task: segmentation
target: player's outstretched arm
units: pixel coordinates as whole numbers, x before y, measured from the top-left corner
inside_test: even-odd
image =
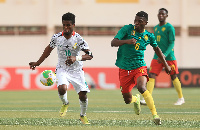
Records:
[[[114,38],[111,42],[111,47],[116,47],[126,44],[134,44],[135,45],[137,40],[133,38],[132,39],[124,40],[120,40],[116,38]]]
[[[162,63],[164,64],[166,73],[169,74],[171,70],[170,66],[168,65],[165,59],[165,57],[160,48],[158,46],[153,48],[155,52],[159,58]]]
[[[30,69],[35,70],[36,66],[38,66],[49,56],[51,52],[54,48],[50,47],[50,45],[48,45],[45,49],[43,53],[37,62],[31,62],[29,63]]]

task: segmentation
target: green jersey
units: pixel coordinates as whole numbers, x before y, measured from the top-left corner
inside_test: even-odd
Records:
[[[174,48],[175,34],[175,30],[173,26],[169,23],[165,23],[167,24],[161,26],[157,25],[154,28],[154,32],[156,39],[157,42],[159,47],[165,56],[166,58],[164,59],[169,60],[176,60],[174,53]],[[152,59],[156,59],[159,57],[155,54],[154,53],[154,58]]]
[[[146,47],[149,43],[152,47],[156,47],[158,46],[156,42],[154,34],[149,32],[146,30],[145,29],[143,33],[139,33],[135,31],[135,25],[129,24],[130,25],[126,25],[119,30],[117,34],[114,38],[116,38],[120,40],[124,40],[131,39],[133,38],[137,40],[136,45],[135,47],[133,44],[126,44],[119,46],[117,54],[117,59],[115,65],[122,69],[129,70],[137,69],[138,68],[144,66],[146,66],[146,64],[144,60],[144,52],[146,49]]]

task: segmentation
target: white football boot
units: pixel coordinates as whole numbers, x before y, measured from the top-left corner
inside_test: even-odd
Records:
[[[141,101],[140,99],[140,104],[143,105],[147,105],[145,99],[144,101],[144,97]]]
[[[183,97],[181,98],[179,98],[176,103],[173,104],[175,105],[181,105],[185,103],[185,101]]]

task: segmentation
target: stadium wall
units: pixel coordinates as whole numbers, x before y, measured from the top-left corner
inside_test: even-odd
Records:
[[[169,10],[169,18],[166,20],[175,26],[181,27],[181,36],[176,36],[175,47],[175,54],[180,68],[200,68],[200,60],[195,59],[199,54],[200,42],[200,37],[190,36],[188,34],[188,26],[195,27],[200,26],[200,20],[193,11],[194,7],[196,12],[200,12],[200,8],[197,7],[200,5],[200,0],[190,0],[190,3],[186,0],[175,0],[177,1],[169,0],[133,0],[133,3],[126,3],[122,0],[121,3],[99,3],[98,0],[27,0],[6,0],[0,4],[0,9],[1,15],[0,26],[47,26],[47,34],[41,35],[0,35],[1,44],[0,51],[1,59],[0,66],[27,66],[29,62],[37,60],[43,51],[43,50],[49,43],[51,37],[55,32],[55,26],[61,26],[61,16],[67,12],[72,12],[76,14],[76,26],[122,26],[126,24],[133,23],[134,17],[138,11],[143,10],[149,13],[149,21],[148,26],[153,26],[158,23],[157,14],[159,8],[164,7]],[[114,35],[109,36],[83,36],[88,43],[94,55],[94,60],[85,63],[85,67],[115,67],[114,63],[115,63],[117,48],[111,48],[110,43],[114,36]],[[57,59],[56,50],[41,66],[55,66]],[[153,56],[152,49],[149,45],[145,54],[145,59],[148,66]]]
[[[167,21],[180,29],[180,35],[176,35],[175,48],[175,53],[180,71],[182,73],[181,69],[186,69],[185,81],[182,84],[186,83],[186,86],[199,86],[199,80],[200,60],[198,59],[199,55],[200,41],[200,35],[194,36],[189,36],[189,28],[191,27],[195,29],[200,27],[200,18],[193,12],[200,12],[200,0],[133,0],[133,3],[127,3],[123,0],[119,3],[98,2],[99,0],[4,0],[0,2],[0,12],[1,18],[0,23],[0,32],[4,31],[1,27],[14,27],[14,35],[0,33],[0,70],[4,72],[0,73],[0,90],[15,90],[17,85],[24,88],[22,74],[17,73],[21,68],[28,72],[33,72],[28,69],[28,63],[31,61],[36,61],[41,55],[45,47],[49,44],[51,36],[56,32],[56,26],[61,26],[61,18],[64,13],[71,12],[76,15],[76,26],[79,27],[121,27],[126,24],[133,23],[135,14],[139,11],[144,10],[149,14],[149,19],[147,27],[152,27],[158,24],[157,13],[159,8],[163,7],[169,9],[169,16]],[[94,72],[99,73],[98,68],[104,73],[107,73],[107,68],[116,70],[115,62],[117,54],[117,47],[110,47],[110,43],[114,36],[115,35],[105,35],[93,36],[83,35],[84,39],[88,42],[91,50],[92,50],[94,57],[91,61],[84,62],[84,67],[89,70],[95,68]],[[56,49],[54,49],[52,53],[41,65],[37,72],[28,78],[26,82],[31,81],[31,89],[44,89],[37,86],[38,82],[33,77],[39,74],[43,68],[55,68],[57,61]],[[41,26],[46,28],[45,33],[32,35],[24,33],[23,35],[16,31],[17,28],[23,26]],[[148,45],[145,55],[145,60],[147,64],[148,68],[154,53],[152,47]],[[4,84],[6,80],[4,70],[8,71],[7,76],[10,75],[10,79],[7,85]],[[119,85],[116,78],[114,83],[112,80],[105,81],[106,84],[114,84]],[[167,83],[171,88],[171,83],[168,77]],[[161,88],[166,86],[162,82],[160,82]],[[8,87],[11,84],[12,89]],[[106,78],[110,78],[107,74]],[[115,76],[117,79],[117,72]],[[182,80],[184,78],[178,77]],[[159,85],[157,82],[157,88]]]

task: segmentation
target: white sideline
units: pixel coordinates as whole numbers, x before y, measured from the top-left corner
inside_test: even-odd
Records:
[[[7,111],[11,111],[26,112],[56,112],[59,110],[0,110],[0,112],[3,111],[1,112]],[[119,113],[130,112],[134,112],[132,111],[93,111],[91,112],[98,113]],[[158,112],[161,113],[167,113],[165,114],[170,113],[168,114],[177,113],[184,113],[193,114],[200,113],[200,112]],[[74,110],[67,110],[72,112]]]

